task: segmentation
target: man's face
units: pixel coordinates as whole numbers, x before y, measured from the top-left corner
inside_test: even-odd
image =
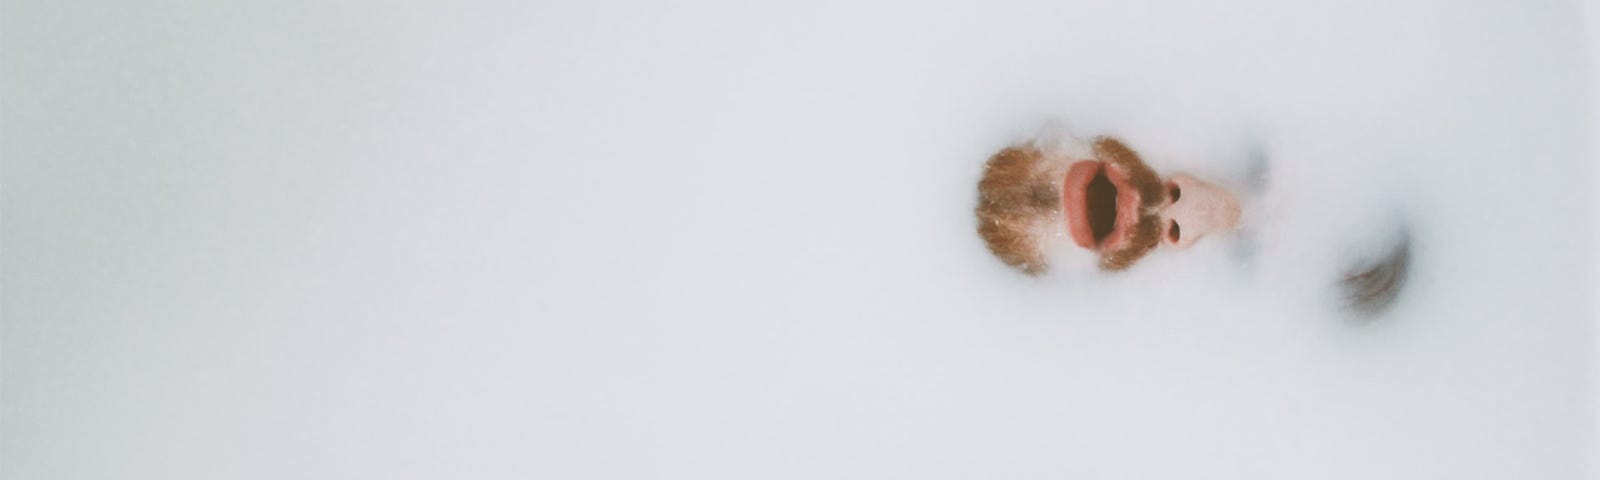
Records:
[[[1115,139],[1105,136],[1094,141],[1091,155],[1048,152],[1036,146],[1008,147],[990,158],[978,186],[977,229],[990,251],[1007,264],[1035,276],[1046,271],[1056,254],[1084,248],[1097,257],[1101,270],[1124,270],[1158,246],[1185,247],[1204,236],[1236,227],[1240,216],[1239,203],[1224,189],[1187,175],[1176,175],[1163,180],[1131,150]],[[1071,242],[1055,242],[1055,238],[1070,238]]]
[[[1237,200],[1225,189],[1188,175],[1175,175],[1164,181],[1132,151],[1115,139],[1101,138],[1094,143],[1095,159],[1077,161],[1069,166],[1062,182],[1061,195],[1063,215],[1073,242],[1079,247],[1099,252],[1101,268],[1112,270],[1126,269],[1160,244],[1182,249],[1210,233],[1231,230],[1238,225],[1240,210]]]

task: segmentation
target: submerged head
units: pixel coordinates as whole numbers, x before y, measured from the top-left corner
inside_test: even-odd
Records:
[[[1055,250],[1076,249],[1096,254],[1098,267],[1105,270],[1125,270],[1160,245],[1179,250],[1208,235],[1236,229],[1240,218],[1240,204],[1227,189],[1182,173],[1163,180],[1136,153],[1114,138],[1102,137],[1094,141],[1092,158],[1080,158],[1031,146],[1009,147],[990,158],[979,184],[978,231],[991,251],[1002,261],[1034,276],[1047,271]]]

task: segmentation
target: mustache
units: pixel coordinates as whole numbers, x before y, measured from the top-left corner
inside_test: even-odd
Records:
[[[1151,251],[1159,244],[1161,234],[1159,208],[1166,202],[1166,191],[1158,174],[1144,162],[1136,152],[1115,138],[1105,136],[1094,139],[1093,152],[1097,159],[1119,168],[1126,174],[1129,183],[1140,195],[1139,215],[1127,243],[1122,247],[1101,253],[1100,266],[1103,270],[1117,271],[1126,269]]]
[[[1165,202],[1165,190],[1158,174],[1142,160],[1136,152],[1113,137],[1104,136],[1096,138],[1093,144],[1093,152],[1097,159],[1117,167],[1126,173],[1129,183],[1141,194],[1141,212],[1158,209]]]

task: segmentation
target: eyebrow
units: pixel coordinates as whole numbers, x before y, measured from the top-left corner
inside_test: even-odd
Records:
[[[1402,233],[1399,239],[1377,262],[1358,266],[1348,269],[1339,283],[1339,289],[1344,301],[1344,308],[1363,320],[1371,320],[1391,309],[1407,281],[1411,263],[1412,240],[1409,233]]]

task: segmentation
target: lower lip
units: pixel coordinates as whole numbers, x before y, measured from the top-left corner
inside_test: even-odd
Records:
[[[1137,208],[1140,198],[1139,194],[1130,184],[1125,173],[1104,161],[1079,161],[1070,167],[1065,177],[1062,191],[1063,207],[1069,232],[1076,244],[1083,248],[1095,250],[1114,249],[1129,239],[1131,227],[1137,220]],[[1089,221],[1086,197],[1088,184],[1102,171],[1117,190],[1117,216],[1112,232],[1096,243]]]

